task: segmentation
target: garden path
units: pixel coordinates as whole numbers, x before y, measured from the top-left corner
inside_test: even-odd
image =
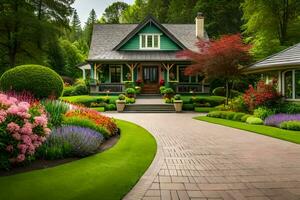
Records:
[[[139,199],[150,200],[163,200],[167,199],[180,200],[220,199],[251,200],[287,200],[300,199],[300,145],[249,132],[212,124],[191,119],[197,115],[190,113],[178,114],[124,114],[110,113],[109,116],[134,122],[142,126],[152,133],[156,139],[158,144],[158,152],[151,166],[133,189],[124,199],[127,200],[135,200]]]

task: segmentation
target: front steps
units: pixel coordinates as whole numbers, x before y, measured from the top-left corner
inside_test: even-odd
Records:
[[[126,105],[124,111],[126,113],[175,113],[175,109],[173,104],[133,104],[131,105]]]

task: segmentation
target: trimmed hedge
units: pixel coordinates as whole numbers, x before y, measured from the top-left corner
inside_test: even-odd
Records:
[[[54,71],[50,68],[38,65],[21,65],[23,66],[18,66],[7,71],[1,76],[0,81],[0,86],[1,90],[6,91],[14,91],[18,92],[27,91],[33,94],[37,98],[41,99],[51,97],[57,97],[57,98],[61,96],[63,91],[63,81],[61,77]]]
[[[257,117],[255,117],[251,116],[247,118],[246,123],[254,125],[262,125],[263,124],[263,120]]]
[[[216,118],[220,118],[229,120],[238,121],[242,121],[245,117],[245,121],[248,120],[246,119],[252,115],[248,115],[244,113],[240,113],[229,111],[213,111],[207,114],[208,117]]]
[[[197,105],[197,107],[203,107],[201,106],[208,107],[214,107],[225,103],[225,98],[220,96],[203,96],[199,97],[194,97],[190,99],[191,103],[193,103]]]
[[[282,122],[280,125],[280,128],[283,129],[289,130],[300,131],[300,121],[284,121],[286,122]]]

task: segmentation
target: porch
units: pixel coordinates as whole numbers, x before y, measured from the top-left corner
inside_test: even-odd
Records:
[[[112,93],[116,94],[125,92],[126,88],[138,86],[142,88],[141,93],[144,94],[159,94],[159,88],[163,85],[173,88],[176,93],[209,93],[209,84],[204,82],[204,77],[199,74],[195,76],[186,76],[184,72],[189,63],[175,63],[143,62],[138,63],[94,63],[90,64],[90,83],[90,93],[95,94]]]

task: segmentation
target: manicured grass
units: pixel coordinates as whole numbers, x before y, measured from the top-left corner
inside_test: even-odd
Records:
[[[195,112],[204,113],[209,113],[209,112],[217,110],[216,108],[212,107],[195,107]]]
[[[5,177],[0,177],[0,199],[11,200],[25,199],[38,200],[42,199],[51,200],[57,199],[61,200],[74,199],[82,199],[86,200],[93,199],[118,200],[128,193],[144,173],[151,163],[156,153],[156,143],[154,138],[143,128],[128,122],[118,120],[117,123],[121,130],[121,137],[117,144],[112,148],[102,153],[66,164],[51,168]]]
[[[95,110],[99,112],[105,112],[105,107],[93,107],[95,108],[90,108],[94,110]]]
[[[300,144],[300,131],[296,131],[284,130],[279,128],[262,125],[251,125],[246,123],[228,120],[224,119],[214,118],[203,116],[198,117],[194,118],[201,121],[209,122],[212,123],[226,126],[239,129],[248,131],[268,136],[288,141],[295,143]]]

